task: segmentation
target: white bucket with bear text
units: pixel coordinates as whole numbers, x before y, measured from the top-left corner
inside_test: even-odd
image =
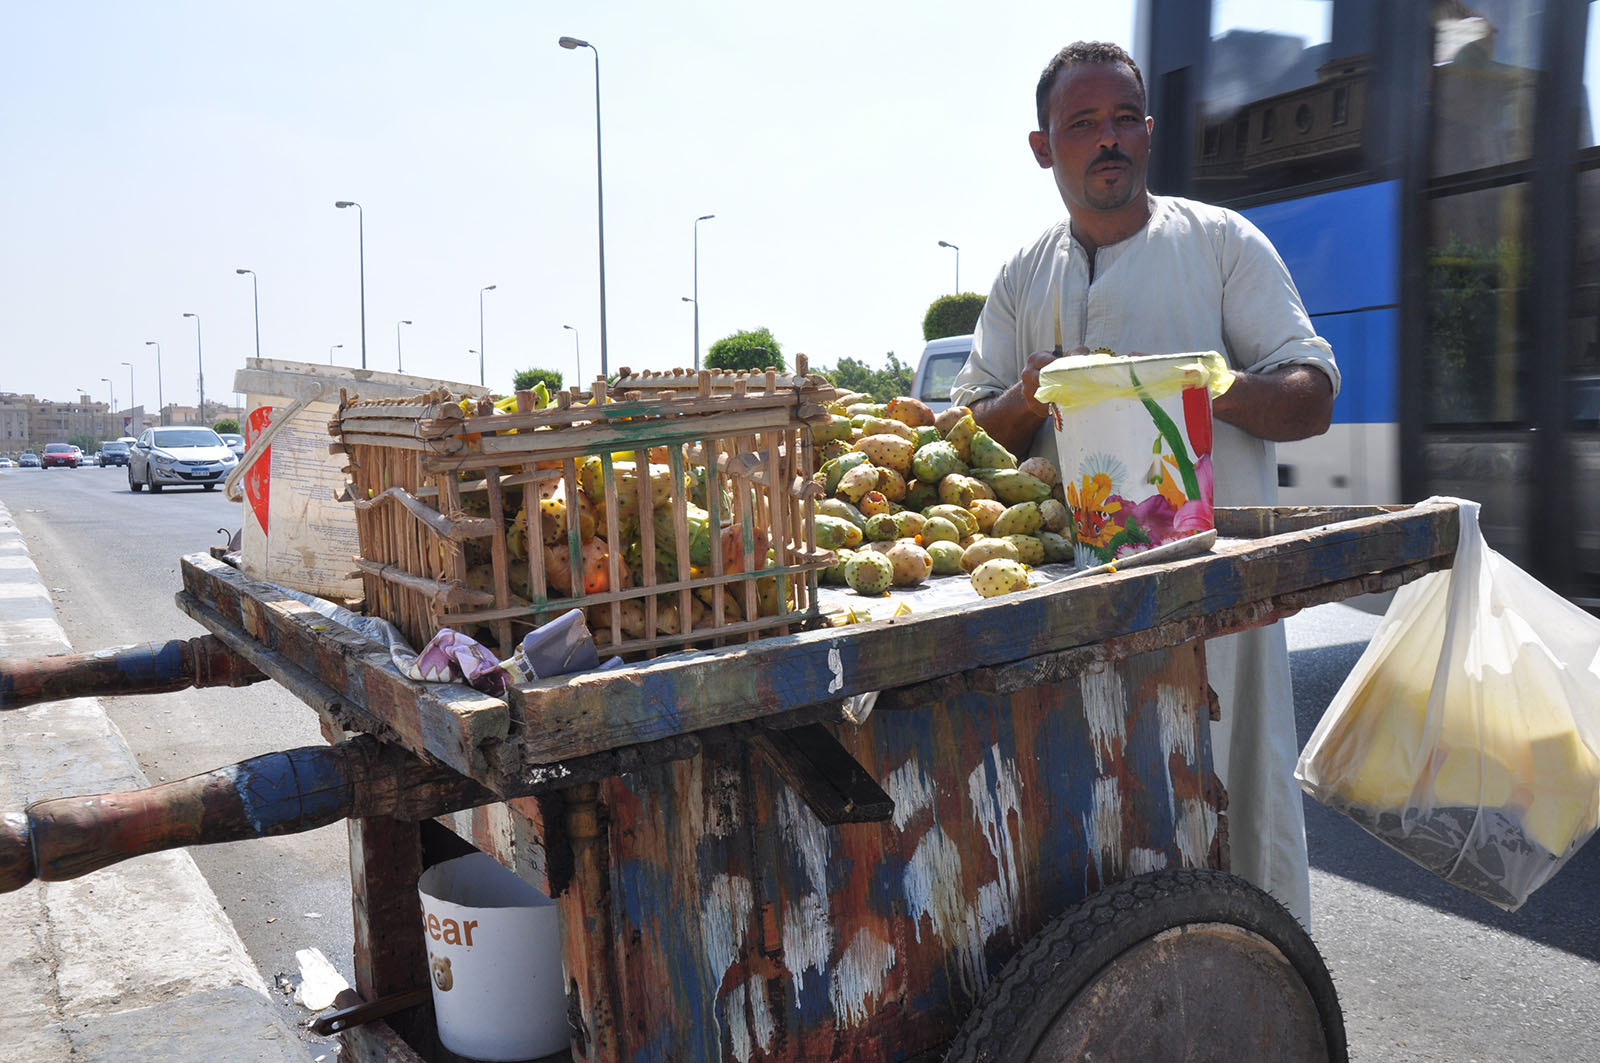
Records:
[[[533,1059],[568,1050],[569,1042],[558,910],[552,900],[483,853],[474,853],[432,866],[420,876],[418,883],[439,1040],[452,1053],[474,1059],[500,1061]]]

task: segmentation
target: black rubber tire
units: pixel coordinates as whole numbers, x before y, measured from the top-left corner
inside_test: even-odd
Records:
[[[1298,982],[1296,996],[1309,1025],[1320,1026],[1321,1046],[1329,1063],[1346,1063],[1348,1058],[1342,1014],[1333,981],[1311,938],[1292,915],[1265,892],[1227,873],[1199,869],[1162,871],[1133,878],[1095,894],[1050,922],[1018,952],[986,988],[945,1055],[944,1063],[1036,1063],[1084,1059],[1150,1059],[1231,1062],[1237,1050],[1222,1050],[1208,1043],[1218,1025],[1250,1038],[1249,1004],[1222,978],[1211,992],[1183,996],[1181,1000],[1138,998],[1138,1005],[1095,1027],[1107,1031],[1098,1050],[1062,1052],[1049,1041],[1076,1045],[1061,1030],[1077,1030],[1116,994],[1106,989],[1120,960],[1129,966],[1186,933],[1215,934],[1220,927],[1271,959],[1277,971]],[[1143,1030],[1163,1030],[1169,1042],[1156,1049],[1145,1043]],[[1185,1032],[1176,1051],[1170,1041],[1173,1027]],[[1314,1045],[1318,1030],[1301,1031]],[[1271,1050],[1259,1058],[1278,1058]]]
[[[143,485],[135,479],[130,464],[127,470],[128,485],[131,492],[137,493],[142,490]]]
[[[213,483],[207,483],[202,486],[205,491],[213,491],[216,485]]]
[[[149,489],[152,494],[159,493],[163,490],[164,485],[156,482],[152,471],[147,466],[146,482]]]

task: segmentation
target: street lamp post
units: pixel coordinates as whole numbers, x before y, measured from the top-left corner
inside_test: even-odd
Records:
[[[162,388],[160,353],[160,344],[156,341],[145,341],[145,345],[156,347],[158,395],[158,424],[164,424],[164,398]]]
[[[362,355],[361,368],[366,369],[367,357],[365,317],[364,270],[364,215],[360,204],[353,201],[336,201],[336,208],[356,207],[358,214],[358,241],[360,276],[360,288]]]
[[[110,393],[110,414],[114,421],[116,411],[116,407],[114,391],[114,384],[110,378],[100,378],[103,382],[107,382]]]
[[[195,313],[185,312],[182,316],[194,319],[196,324],[197,350],[197,364],[199,372],[198,380],[199,390],[199,417],[201,425],[205,423],[203,362],[203,352],[201,340],[201,325],[199,316]]]
[[[606,311],[604,222],[603,199],[603,172],[601,142],[600,80],[597,48],[588,42],[577,38],[562,36],[557,43],[565,49],[589,48],[594,55],[597,177],[597,206],[599,257],[599,291],[601,375],[608,376],[607,316]]]
[[[119,364],[129,367],[130,377],[129,397],[130,413],[136,406],[134,395],[134,369],[133,364],[129,361],[123,361]]]
[[[582,381],[581,358],[581,344],[579,330],[569,324],[564,324],[562,329],[574,331],[575,351],[575,382],[581,389]]]
[[[249,274],[252,279],[252,285],[255,331],[255,345],[256,357],[259,361],[261,355],[259,329],[259,304],[257,284],[257,276],[253,270],[240,268],[235,273],[240,275]]]
[[[329,351],[329,364],[333,365],[333,352],[338,349],[342,349],[343,344],[335,344],[330,346]]]
[[[402,325],[412,325],[414,321],[408,320],[399,320],[396,325],[397,351],[397,372],[403,372],[403,358],[400,327]]]
[[[701,221],[713,219],[715,215],[709,214],[696,218],[694,225],[693,297],[691,301],[694,305],[694,353],[693,366],[697,373],[700,367],[699,307],[698,300],[698,226]]]
[[[951,249],[955,251],[955,293],[960,294],[959,275],[959,255],[960,249],[958,246],[943,240],[938,241],[939,246]]]
[[[484,341],[484,293],[496,289],[497,285],[491,284],[480,289],[480,347],[478,351],[480,358],[480,386],[485,386],[484,352],[486,349]]]

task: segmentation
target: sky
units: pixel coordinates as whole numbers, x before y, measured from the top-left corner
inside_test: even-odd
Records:
[[[849,357],[882,367],[889,351],[914,364],[926,307],[957,287],[986,293],[1001,262],[1062,214],[1053,182],[1028,154],[1036,76],[1057,48],[1077,38],[1132,42],[1133,0],[1093,3],[1026,0],[977,7],[940,0],[813,1],[801,10],[735,0],[568,2],[150,2],[0,0],[0,391],[157,406],[156,340],[162,399],[192,405],[203,369],[207,398],[232,402],[233,374],[256,349],[254,270],[262,357],[361,366],[364,269],[366,365],[475,384],[480,377],[503,394],[516,371],[536,366],[589,382],[601,366],[594,51],[559,48],[563,34],[591,41],[599,56],[608,369],[691,366],[697,290],[701,349],[736,330],[769,327],[789,362],[802,351],[820,368]]]

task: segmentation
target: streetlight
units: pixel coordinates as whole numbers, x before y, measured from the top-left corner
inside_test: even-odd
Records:
[[[955,251],[955,293],[960,294],[959,275],[959,257],[960,247],[944,240],[939,240],[938,245]]]
[[[579,330],[569,324],[564,324],[562,329],[574,331],[575,351],[575,384],[581,387],[582,383],[581,358],[581,343]]]
[[[588,48],[594,53],[596,113],[597,203],[599,250],[599,299],[600,321],[601,376],[608,376],[607,318],[606,313],[603,202],[603,173],[601,143],[600,83],[597,48],[588,42],[577,38],[562,36],[557,43],[564,49]]]
[[[158,395],[158,424],[164,424],[164,399],[162,389],[160,354],[160,344],[156,341],[145,341],[145,345],[156,347]]]
[[[343,344],[335,344],[330,346],[329,351],[329,364],[333,365],[333,352],[338,349],[342,349]]]
[[[484,342],[484,304],[483,295],[488,291],[496,289],[497,285],[492,284],[480,289],[480,347],[478,351],[480,358],[480,386],[485,386],[484,373],[484,352],[486,348]]]
[[[132,363],[128,361],[124,361],[119,363],[128,367],[130,372],[130,383],[129,392],[130,412],[134,409],[136,405],[134,397],[134,368]]]
[[[110,409],[113,416],[116,411],[116,406],[114,392],[114,385],[110,378],[100,378],[103,382],[107,383],[110,393]]]
[[[203,353],[201,343],[201,325],[199,316],[193,313],[185,312],[182,316],[188,318],[194,318],[196,325],[197,347],[197,363],[199,370],[199,416],[201,425],[205,423],[203,366]]]
[[[694,286],[693,297],[690,301],[694,304],[694,353],[693,366],[697,373],[700,366],[699,312],[698,297],[698,225],[701,221],[713,219],[715,215],[709,214],[695,218],[694,229]]]
[[[412,325],[414,321],[408,320],[399,320],[396,325],[397,351],[397,372],[403,372],[403,357],[401,343],[401,338],[400,325]]]
[[[337,201],[334,206],[341,209],[355,206],[358,212],[358,246],[360,261],[361,334],[362,338],[362,356],[361,367],[365,370],[367,361],[366,352],[365,308],[364,283],[364,216],[360,204],[353,201]]]
[[[261,355],[259,331],[259,305],[257,283],[257,276],[253,270],[240,268],[235,270],[237,275],[249,274],[252,279],[252,283],[255,329],[255,343],[256,357],[259,361]]]

